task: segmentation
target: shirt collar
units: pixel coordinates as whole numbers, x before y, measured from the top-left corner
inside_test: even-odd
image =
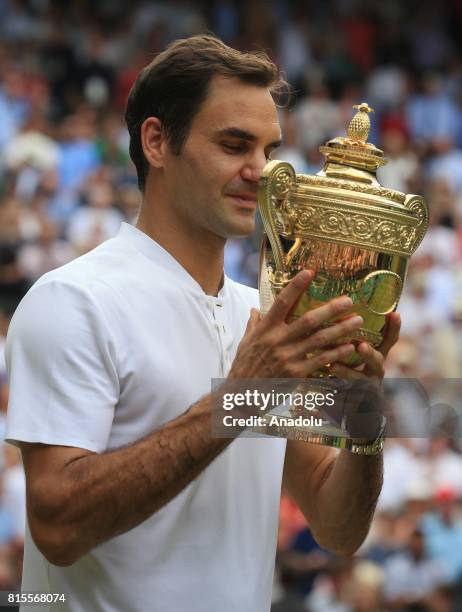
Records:
[[[158,243],[138,228],[123,221],[117,236],[123,239],[148,258],[156,262],[175,276],[177,280],[181,282],[190,289],[204,297],[210,298],[212,300],[224,300],[228,292],[229,279],[224,274],[224,281],[223,286],[220,290],[217,297],[207,295],[199,284],[173,256]]]

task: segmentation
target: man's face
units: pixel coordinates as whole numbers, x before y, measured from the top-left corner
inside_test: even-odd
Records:
[[[165,158],[164,169],[167,196],[177,218],[188,227],[224,238],[249,235],[254,231],[258,180],[271,153],[280,143],[281,134],[275,105],[268,89],[244,83],[237,79],[216,76],[211,81],[207,97],[194,118],[187,138],[178,156],[173,155],[169,148]]]

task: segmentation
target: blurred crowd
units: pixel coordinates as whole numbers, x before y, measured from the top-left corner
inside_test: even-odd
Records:
[[[275,157],[291,162],[298,172],[317,173],[324,163],[317,148],[332,137],[344,135],[354,104],[366,100],[375,110],[370,140],[383,149],[389,161],[378,173],[381,184],[403,192],[423,194],[431,209],[431,227],[412,261],[400,307],[403,323],[401,340],[390,357],[389,375],[425,380],[462,378],[462,1],[296,0],[131,1],[115,0],[0,0],[0,409],[2,430],[8,393],[2,347],[10,318],[22,296],[38,277],[84,253],[116,233],[122,221],[134,222],[140,202],[135,172],[128,155],[128,136],[123,119],[125,99],[139,69],[171,40],[196,33],[213,32],[238,49],[265,49],[282,69],[295,90],[289,105],[279,111],[285,142]],[[356,558],[342,561],[319,549],[292,501],[283,494],[273,612],[304,610],[342,612],[385,610],[427,610],[438,612],[462,609],[462,458],[457,410],[460,394],[447,399],[457,416],[429,436],[388,440],[385,451],[385,483],[370,535]],[[18,450],[3,444],[0,466],[0,591],[19,585],[24,524],[24,479]],[[257,286],[259,232],[249,240],[231,240],[226,251],[226,271],[234,279]],[[395,399],[397,408],[409,399],[405,393]]]

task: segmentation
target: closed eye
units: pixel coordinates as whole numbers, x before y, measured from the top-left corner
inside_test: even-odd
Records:
[[[231,154],[239,155],[240,154],[244,154],[248,151],[248,147],[246,143],[242,144],[236,144],[227,142],[223,142],[222,146],[225,150]],[[265,156],[268,161],[272,159],[272,154],[276,151],[277,147],[272,146],[268,152],[265,151]]]
[[[228,143],[224,143],[221,145],[225,148],[224,149],[232,153],[236,154],[243,153],[247,151],[247,147],[245,145]]]

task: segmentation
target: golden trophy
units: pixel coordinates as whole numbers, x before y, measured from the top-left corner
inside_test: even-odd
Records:
[[[375,171],[386,162],[382,151],[367,141],[370,128],[369,114],[372,110],[367,103],[353,106],[357,111],[348,127],[348,136],[334,138],[319,148],[325,157],[324,168],[316,175],[296,174],[292,166],[284,161],[270,161],[264,169],[258,190],[258,203],[265,231],[261,251],[259,283],[261,311],[266,314],[280,290],[302,269],[315,270],[315,276],[293,312],[295,318],[337,296],[347,295],[354,301],[351,310],[342,316],[359,315],[364,319],[363,327],[342,340],[356,342],[365,341],[374,346],[380,345],[387,314],[396,309],[402,290],[409,259],[422,240],[428,227],[428,208],[422,197],[403,193],[380,186]],[[268,428],[267,433],[345,448],[359,452],[343,427],[326,420],[321,428],[299,427],[286,428],[281,416],[281,425]],[[350,367],[361,363],[358,353],[353,353],[348,361]],[[317,375],[329,377],[328,367]],[[293,408],[289,411],[292,416],[300,412]]]

